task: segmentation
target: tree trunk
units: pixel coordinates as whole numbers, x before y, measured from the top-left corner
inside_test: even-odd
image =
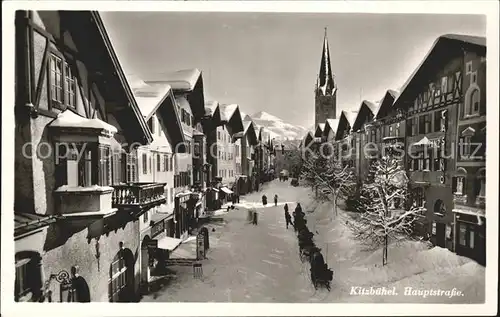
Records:
[[[383,265],[384,267],[387,263],[388,255],[388,235],[385,235],[384,240],[383,258]]]
[[[334,191],[333,204],[333,206],[334,212],[336,216],[338,215],[337,210],[337,195]]]

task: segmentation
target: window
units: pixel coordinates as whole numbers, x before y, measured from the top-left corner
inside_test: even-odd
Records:
[[[50,69],[49,74],[50,90],[51,100],[61,104],[63,103],[63,63],[62,59],[54,55],[50,55]]]
[[[471,136],[465,136],[461,138],[461,150],[462,156],[463,158],[467,158],[470,156],[471,152]]]
[[[419,134],[424,134],[425,132],[425,116],[422,116],[418,117],[419,126],[418,133]]]
[[[477,83],[477,71],[475,71],[471,73],[471,77],[470,81],[472,85],[473,84]]]
[[[414,189],[413,197],[414,195],[414,206],[419,207],[425,207],[425,198],[424,191],[422,187],[418,187]]]
[[[447,76],[445,76],[441,78],[441,89],[443,94],[446,94],[447,92],[448,84],[448,80]]]
[[[148,170],[152,172],[153,171],[152,162],[152,155],[150,155],[149,158],[149,169]]]
[[[125,288],[127,284],[126,276],[126,272],[127,268],[125,264],[125,260],[120,251],[117,259],[111,263],[111,270],[110,274],[111,276],[109,281],[110,291],[109,300],[112,302],[119,302],[121,293]]]
[[[164,171],[169,171],[169,159],[167,154],[164,154],[163,158],[164,160]]]
[[[19,299],[31,292],[31,288],[29,284],[28,274],[28,270],[30,259],[22,259],[24,260],[17,261],[16,264],[16,286],[15,284],[16,292],[15,290],[16,301],[19,301]]]
[[[147,155],[148,154],[144,153],[142,155],[142,162],[143,174],[147,174],[148,172],[147,165],[148,167],[147,162]]]
[[[418,169],[416,170],[422,171],[424,168],[424,159],[420,158],[422,159],[418,159]]]
[[[466,241],[467,225],[462,223],[459,223],[459,237],[458,235],[459,244],[463,246],[466,246]]]
[[[470,61],[466,63],[466,73],[467,75],[471,73],[472,71],[472,61]]]
[[[431,132],[431,114],[428,114],[424,116],[425,124],[425,128],[424,126],[425,132],[426,134]]]
[[[76,106],[76,81],[75,77],[72,72],[71,68],[68,63],[65,63],[65,97],[66,105],[73,108]]]
[[[464,195],[464,191],[465,177],[463,176],[459,176],[455,178],[453,182],[453,193],[459,195]]]
[[[111,174],[110,165],[110,147],[101,145],[99,147],[99,155],[100,153],[99,160],[99,185],[102,186],[106,186],[110,185]]]
[[[446,213],[446,207],[443,201],[439,199],[435,202],[434,209],[434,213],[441,215],[445,215]]]
[[[127,166],[127,182],[136,182],[137,180],[137,154],[136,150],[126,154]]]
[[[424,160],[424,170],[426,171],[430,171],[430,158],[428,155]]]
[[[471,105],[470,106],[470,113],[468,113],[472,115],[474,114],[478,114],[479,112],[479,91],[480,90],[476,89],[471,93],[470,101]]]
[[[476,184],[476,195],[480,197],[485,197],[486,185],[486,180],[485,169],[482,169],[478,171],[477,174],[476,179],[477,177]]]
[[[79,186],[84,187],[88,187],[94,184],[97,184],[98,180],[93,178],[92,160],[95,153],[91,149],[92,147],[79,144],[74,144],[70,148],[65,145],[60,145],[59,149],[59,153],[64,153],[63,159],[60,159],[56,168],[56,180],[57,186],[67,185],[73,187]]]
[[[112,184],[115,185],[120,184],[122,181],[122,156],[120,152],[116,153],[117,152],[113,152],[112,159]]]
[[[145,212],[143,218],[143,223],[147,223],[149,218],[149,210]]]
[[[387,128],[389,128],[388,136],[393,136],[393,127],[394,129],[393,125],[391,125]]]
[[[173,171],[174,169],[173,160],[173,156],[174,155],[170,156],[170,162],[169,167],[170,165],[170,171]]]
[[[158,154],[156,155],[157,171],[160,172],[161,170],[161,159],[160,154]]]
[[[37,302],[41,295],[41,289],[43,288],[42,279],[42,270],[40,254],[33,252],[27,256],[19,257],[19,254],[16,254],[15,270],[15,292],[14,294],[16,302],[24,302],[28,301]]]

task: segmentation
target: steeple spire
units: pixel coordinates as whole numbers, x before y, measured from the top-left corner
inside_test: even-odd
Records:
[[[324,39],[322,55],[319,74],[319,83],[317,89],[324,95],[333,95],[335,88],[335,83],[333,79],[333,75],[331,69],[329,49],[327,33],[327,28],[325,27]]]

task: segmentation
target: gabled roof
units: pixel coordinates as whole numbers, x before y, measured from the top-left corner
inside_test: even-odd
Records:
[[[316,128],[314,135],[316,137],[321,137],[323,134],[323,130],[324,132],[325,125],[324,123],[320,123]]]
[[[358,113],[357,111],[342,111],[340,116],[338,125],[336,133],[336,140],[338,140],[340,135],[342,135],[342,134],[337,132],[343,131],[346,128],[351,129]]]
[[[398,91],[392,90],[387,90],[384,96],[380,102],[379,106],[375,114],[374,119],[379,119],[384,117],[387,115],[394,104],[394,102],[399,95]]]
[[[443,65],[443,61],[455,57],[459,57],[463,55],[463,51],[474,51],[482,56],[486,55],[486,37],[471,36],[456,34],[446,34],[437,38],[424,58],[399,91],[402,91],[395,102],[394,107],[399,108],[406,108],[413,103],[414,98],[420,93],[420,89],[426,82],[429,78],[433,76],[437,69]]]
[[[224,105],[219,105],[220,117],[221,121],[229,121],[235,113],[238,108],[238,105],[236,104],[222,104]]]
[[[303,146],[307,146],[314,140],[314,136],[312,132],[310,131],[308,131],[304,137],[303,140],[302,144]]]
[[[186,94],[196,123],[197,121],[198,123],[205,114],[205,104],[203,86],[203,79],[201,71],[195,68],[194,69],[178,70],[179,71],[148,74],[143,76],[144,80],[146,84],[153,84],[162,83],[170,85],[175,94]]]
[[[250,140],[250,145],[256,145],[258,144],[258,140],[257,135],[255,130],[254,125],[252,121],[246,121],[242,123],[244,127],[243,134],[248,136]]]
[[[213,116],[213,115],[217,108],[219,104],[218,101],[206,101],[205,104],[205,116]]]
[[[352,130],[355,131],[359,130],[362,126],[365,123],[369,120],[373,119],[374,114],[377,110],[378,109],[378,105],[370,101],[364,100],[361,104],[356,116],[354,122],[352,126]]]
[[[100,91],[107,104],[106,106],[107,110],[114,115],[120,125],[126,127],[122,132],[129,142],[138,142],[142,144],[153,142],[153,137],[148,128],[147,124],[141,114],[117,56],[100,15],[98,11],[59,11],[60,15],[60,28],[70,30],[73,41],[78,48],[79,57],[84,60],[88,71],[94,74],[96,84],[100,87]]]
[[[323,132],[323,136],[327,137],[329,133],[332,129],[334,134],[335,134],[337,130],[339,119],[326,119],[325,127]]]
[[[142,114],[147,122],[160,106],[164,99],[168,97],[172,93],[170,85],[166,84],[161,84],[154,87],[149,85],[143,85],[139,87],[132,87],[138,106]]]
[[[133,89],[141,112],[147,122],[152,117],[154,113],[158,113],[159,117],[163,123],[166,130],[172,141],[172,148],[178,148],[177,145],[185,142],[184,134],[182,130],[182,126],[179,119],[179,114],[177,113],[176,100],[171,89],[170,85],[162,83],[152,85],[142,85],[134,89]]]

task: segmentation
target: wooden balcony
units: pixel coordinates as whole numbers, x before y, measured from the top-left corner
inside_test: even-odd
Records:
[[[166,183],[132,183],[128,184],[118,185],[113,186],[114,190],[112,197],[112,204],[114,208],[123,209],[129,209],[134,208],[143,210],[160,205],[166,202],[165,191],[165,187]]]

